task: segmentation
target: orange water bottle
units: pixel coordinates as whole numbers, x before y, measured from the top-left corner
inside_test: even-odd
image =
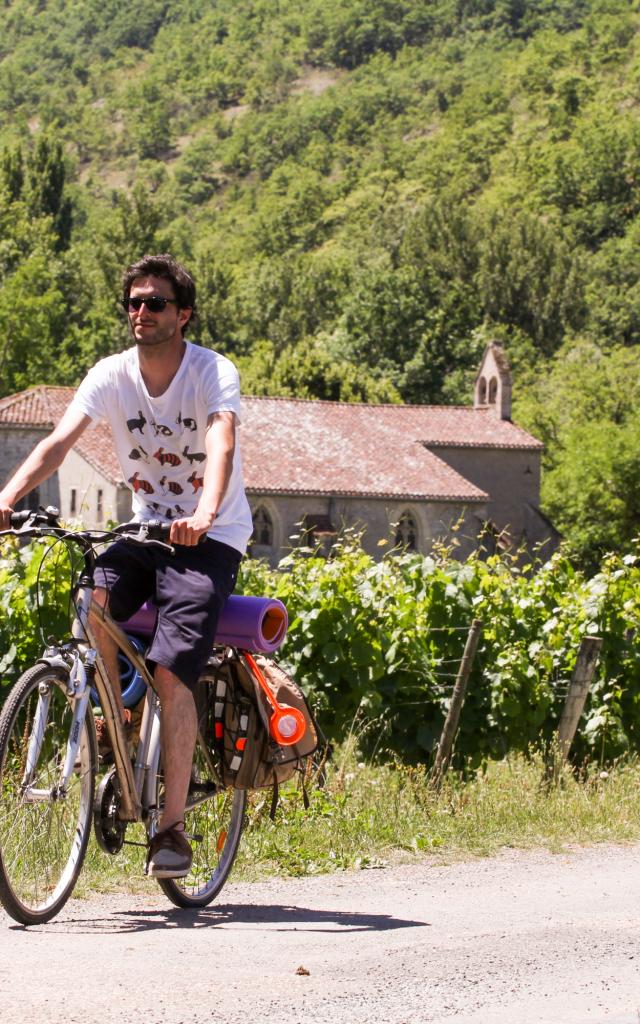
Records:
[[[270,735],[281,746],[293,745],[299,742],[305,734],[306,728],[306,719],[301,711],[288,705],[278,703],[262,672],[251,654],[244,652],[245,657],[250,668],[262,689],[272,710],[269,726]]]

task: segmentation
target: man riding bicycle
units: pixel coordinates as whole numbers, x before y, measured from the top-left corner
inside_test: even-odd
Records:
[[[193,690],[211,651],[219,613],[235,584],[239,564],[253,528],[244,488],[235,428],[240,414],[239,380],[234,364],[220,354],[185,341],[184,335],[196,312],[196,286],[187,271],[168,254],[144,257],[124,270],[123,301],[135,347],[100,360],[87,375],[53,433],[40,442],[0,492],[0,529],[8,529],[11,512],[19,499],[53,474],[90,421],[103,418],[109,421],[123,475],[132,488],[135,520],[161,519],[170,524],[169,540],[175,547],[173,555],[152,547],[133,548],[124,541],[112,545],[98,560],[94,600],[117,620],[125,621],[150,597],[159,608],[156,630],[147,655],[162,708],[162,742],[165,776],[165,808],[149,850],[148,873],[156,878],[182,877],[189,873],[193,853],[184,833],[184,813],[197,730],[197,718]],[[91,622],[110,680],[119,680],[116,646],[94,614]],[[126,714],[120,698],[119,708],[123,724]]]

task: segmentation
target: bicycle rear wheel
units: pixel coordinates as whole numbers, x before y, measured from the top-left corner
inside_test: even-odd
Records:
[[[23,674],[11,691],[0,716],[0,902],[14,919],[25,925],[47,922],[60,910],[71,894],[83,862],[90,833],[97,757],[95,731],[89,710],[81,731],[76,764],[65,792],[61,791],[60,783],[73,716],[73,706],[67,695],[65,673],[45,665],[38,665]],[[30,748],[37,722],[41,741]],[[37,749],[37,759],[27,774],[27,758],[33,757]]]
[[[162,890],[177,907],[190,908],[207,906],[218,895],[230,873],[237,853],[245,820],[246,792],[223,787],[217,767],[217,756],[207,743],[205,737],[212,734],[213,725],[210,719],[213,679],[204,675],[198,685],[196,700],[199,712],[200,734],[195,750],[185,820],[185,831],[192,838],[193,862],[189,875],[183,878],[157,880]],[[158,807],[162,804],[163,778],[158,776]]]

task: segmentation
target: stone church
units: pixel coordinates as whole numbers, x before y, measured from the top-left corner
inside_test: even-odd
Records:
[[[276,398],[244,397],[239,433],[246,487],[255,523],[250,552],[274,563],[295,544],[306,543],[326,551],[345,526],[363,530],[363,547],[376,555],[396,544],[427,553],[436,540],[454,544],[458,557],[464,557],[482,541],[485,547],[541,549],[546,557],[558,543],[557,533],[539,509],[542,444],[511,421],[511,375],[502,347],[492,343],[486,349],[476,379],[472,406],[370,405]],[[78,519],[90,527],[129,519],[131,512],[130,492],[116,460],[109,427],[104,422],[88,427],[54,477],[24,499],[22,505],[56,504],[66,520]],[[74,393],[72,388],[38,386],[0,400],[0,477],[3,481],[38,441],[57,423]]]

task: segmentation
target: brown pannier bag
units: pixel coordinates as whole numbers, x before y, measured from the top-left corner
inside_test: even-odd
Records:
[[[278,703],[300,709],[305,719],[306,731],[298,743],[284,746],[276,742],[269,733],[270,706],[259,684],[242,655],[235,653],[214,665],[214,730],[217,748],[220,754],[224,784],[240,789],[251,789],[273,788],[272,816],[277,803],[279,785],[300,773],[304,779],[309,760],[318,748],[318,727],[304,694],[295,682],[272,660],[262,657],[255,659]]]

